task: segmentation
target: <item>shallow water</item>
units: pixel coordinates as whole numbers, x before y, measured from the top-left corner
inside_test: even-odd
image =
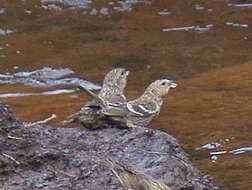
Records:
[[[145,1],[141,0],[109,1],[88,1],[68,0],[62,1],[40,0],[13,1],[1,0],[0,7],[0,74],[39,69],[48,66],[55,68],[69,68],[74,71],[73,77],[81,77],[100,84],[103,77],[113,66],[122,66],[131,69],[127,91],[128,98],[136,97],[151,80],[161,76],[169,76],[177,79],[179,86],[168,95],[159,117],[151,126],[170,132],[177,137],[190,155],[195,164],[204,171],[214,176],[218,182],[228,189],[251,190],[252,186],[252,165],[251,158],[252,122],[251,118],[252,108],[252,72],[252,5],[247,1],[215,1],[165,0]],[[54,112],[58,117],[49,124],[60,126],[59,121],[69,114],[78,110],[87,101],[87,97],[78,91],[49,95],[42,95],[48,92],[60,92],[66,86],[44,87],[30,87],[19,84],[0,85],[0,93],[13,96],[8,98],[1,96],[0,100],[10,104],[16,114],[22,119],[34,121],[48,117]]]

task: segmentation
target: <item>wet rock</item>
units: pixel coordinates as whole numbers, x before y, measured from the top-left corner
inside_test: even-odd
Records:
[[[43,8],[51,10],[58,11],[62,10],[61,6],[65,6],[73,8],[86,8],[93,2],[90,0],[41,0],[41,3]]]
[[[176,139],[165,132],[140,127],[136,128],[128,129],[107,128],[89,131],[81,131],[77,129],[63,128],[53,128],[48,126],[40,125],[29,127],[23,123],[15,119],[9,111],[6,105],[0,103],[0,137],[1,141],[0,148],[0,187],[13,190],[24,189],[38,189],[57,190],[70,189],[77,190],[81,189],[90,190],[122,190],[127,189],[125,184],[121,183],[119,179],[108,165],[104,161],[108,158],[113,159],[129,173],[136,175],[140,174],[145,176],[149,179],[155,180],[174,190],[207,190],[220,189],[212,184],[206,176],[202,174],[195,168],[191,164],[186,154],[180,147]],[[152,187],[153,190],[160,189]]]
[[[104,7],[100,8],[96,7],[92,0],[41,0],[41,4],[42,8],[53,11],[61,11],[65,9],[82,9],[86,10],[82,13],[86,14],[95,15],[101,14],[99,15],[107,15],[112,14],[118,12],[128,12],[132,11],[135,4],[140,4],[138,3],[146,4],[150,4],[150,1],[140,0],[122,0],[114,2],[112,1],[104,3],[106,7]]]
[[[71,85],[76,86],[81,85],[89,89],[97,90],[100,89],[100,86],[91,82],[78,78],[70,77],[66,77],[75,72],[70,69],[66,68],[55,69],[50,67],[44,67],[44,68],[32,71],[19,72],[11,74],[9,73],[4,74],[0,74],[0,84],[10,84],[21,83],[25,85],[31,86],[42,87],[49,87],[59,85]]]

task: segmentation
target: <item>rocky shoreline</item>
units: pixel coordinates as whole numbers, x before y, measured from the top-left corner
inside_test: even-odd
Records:
[[[194,167],[189,160],[186,154],[180,147],[176,139],[167,133],[157,130],[141,127],[130,129],[107,128],[96,130],[84,130],[69,128],[55,128],[44,125],[40,125],[30,126],[16,119],[10,112],[8,106],[4,104],[0,104],[0,184],[1,190],[37,189],[54,190],[62,190],[70,189],[77,190],[81,189],[90,190],[116,190],[131,189],[140,190],[144,189],[153,190],[163,189],[182,190],[218,190],[220,188],[212,184],[209,176],[203,174]],[[167,188],[160,187],[153,185],[145,186],[140,184],[143,178],[147,178],[150,185],[154,180]],[[105,161],[113,159],[120,169],[110,167]],[[139,179],[127,184],[120,180],[120,176],[132,179]]]

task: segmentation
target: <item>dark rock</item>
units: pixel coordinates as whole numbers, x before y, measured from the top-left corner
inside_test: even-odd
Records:
[[[76,190],[122,190],[127,189],[119,180],[108,165],[103,162],[108,158],[113,159],[123,167],[129,168],[128,173],[140,172],[149,177],[165,184],[173,190],[207,190],[220,189],[212,184],[206,176],[202,174],[195,168],[191,164],[186,154],[180,147],[176,139],[167,133],[160,131],[141,127],[129,129],[106,128],[97,130],[87,131],[81,131],[76,129],[64,128],[52,128],[48,126],[40,125],[29,127],[18,121],[9,113],[6,105],[0,104],[0,137],[1,141],[0,148],[0,188],[9,190],[32,189],[63,190],[69,189]],[[133,188],[137,190],[141,188]]]

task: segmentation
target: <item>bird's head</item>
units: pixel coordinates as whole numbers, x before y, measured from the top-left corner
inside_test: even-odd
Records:
[[[127,76],[129,75],[130,71],[128,69],[122,68],[114,68],[116,69],[112,69],[109,73],[108,72],[104,79],[103,84],[109,86],[113,88],[119,88],[123,90],[126,87],[127,83]]]
[[[175,88],[177,87],[177,83],[173,80],[169,79],[160,79],[156,80],[149,85],[146,90],[147,91],[155,95],[161,96],[162,97],[166,95],[169,91],[171,88]]]

